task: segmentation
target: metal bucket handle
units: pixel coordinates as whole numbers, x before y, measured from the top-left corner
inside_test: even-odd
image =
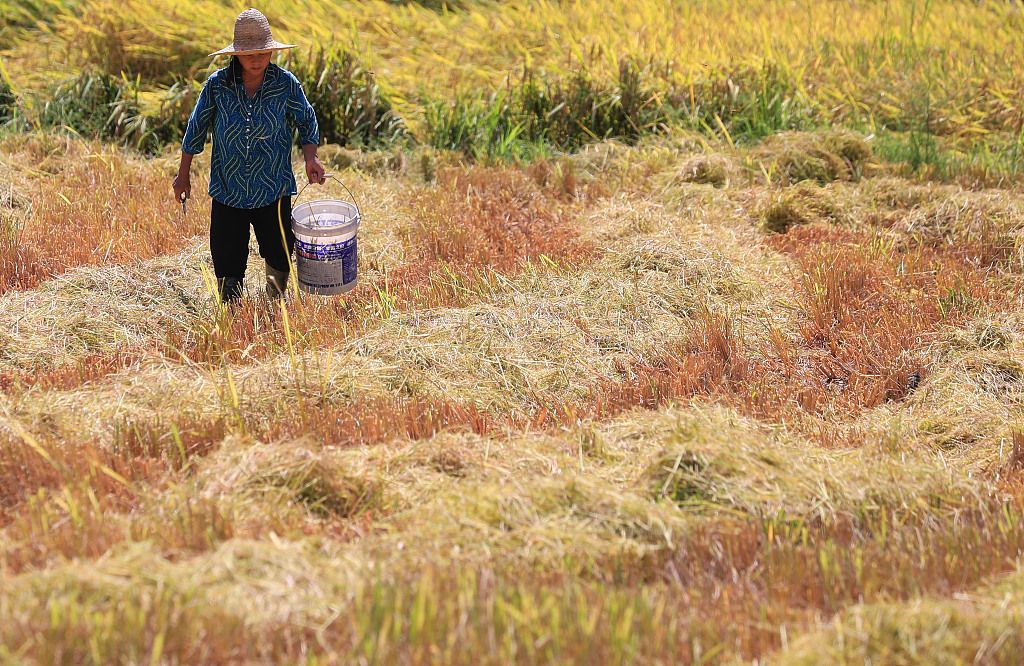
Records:
[[[356,201],[355,196],[345,183],[338,178],[332,173],[325,173],[323,177],[333,179],[342,186],[352,199],[352,204],[355,206],[356,210],[357,219],[362,222],[361,208]],[[298,192],[292,200],[292,207],[295,208],[295,202],[302,194],[311,183],[307,182]]]

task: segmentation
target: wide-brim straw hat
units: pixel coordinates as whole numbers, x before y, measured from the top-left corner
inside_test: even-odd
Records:
[[[280,43],[273,39],[268,19],[263,13],[251,8],[244,11],[236,17],[232,44],[209,55],[211,57],[219,55],[241,55],[253,53],[294,48],[296,45]]]

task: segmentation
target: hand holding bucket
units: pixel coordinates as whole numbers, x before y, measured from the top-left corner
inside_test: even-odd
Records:
[[[305,161],[305,169],[309,185],[310,184],[316,183],[319,184],[325,184],[327,175],[324,168],[319,160],[316,156],[313,156]]]
[[[335,199],[320,199],[292,206],[292,226],[295,236],[295,249],[298,285],[306,292],[323,295],[333,295],[345,293],[357,285],[357,233],[361,218],[361,212],[350,189],[339,179],[332,174],[324,173],[322,179],[330,178],[341,184],[351,198],[351,202]],[[306,189],[308,183],[295,196],[296,201]]]

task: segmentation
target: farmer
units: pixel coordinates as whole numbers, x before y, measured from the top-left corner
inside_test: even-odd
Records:
[[[190,117],[182,143],[180,167],[172,186],[177,201],[183,204],[191,194],[190,169],[193,157],[204,149],[207,134],[212,128],[213,140],[209,194],[212,199],[210,246],[221,301],[232,303],[240,299],[247,262],[250,224],[254,231],[267,270],[266,296],[278,299],[285,291],[295,239],[291,227],[291,196],[297,192],[291,165],[292,125],[297,128],[305,162],[305,170],[309,183],[324,183],[326,173],[317,156],[319,130],[315,114],[294,74],[270,62],[272,52],[295,47],[273,40],[268,19],[257,9],[246,9],[235,19],[233,44],[209,55],[232,55],[231,64],[208,77]]]

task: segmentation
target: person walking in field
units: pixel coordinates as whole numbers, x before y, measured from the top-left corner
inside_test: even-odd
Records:
[[[275,299],[285,292],[295,240],[291,227],[291,197],[297,190],[291,164],[292,127],[297,128],[309,183],[324,183],[325,171],[317,156],[319,132],[316,116],[297,78],[287,70],[270,63],[272,52],[295,47],[273,40],[268,19],[256,9],[246,9],[235,19],[233,43],[209,56],[231,55],[231,64],[209,76],[191,113],[182,143],[181,165],[172,186],[176,200],[182,204],[191,196],[190,169],[193,157],[204,149],[207,135],[212,130],[213,141],[209,193],[212,199],[210,248],[221,301],[235,303],[241,296],[248,255],[249,227],[253,228],[267,272],[266,294]]]

